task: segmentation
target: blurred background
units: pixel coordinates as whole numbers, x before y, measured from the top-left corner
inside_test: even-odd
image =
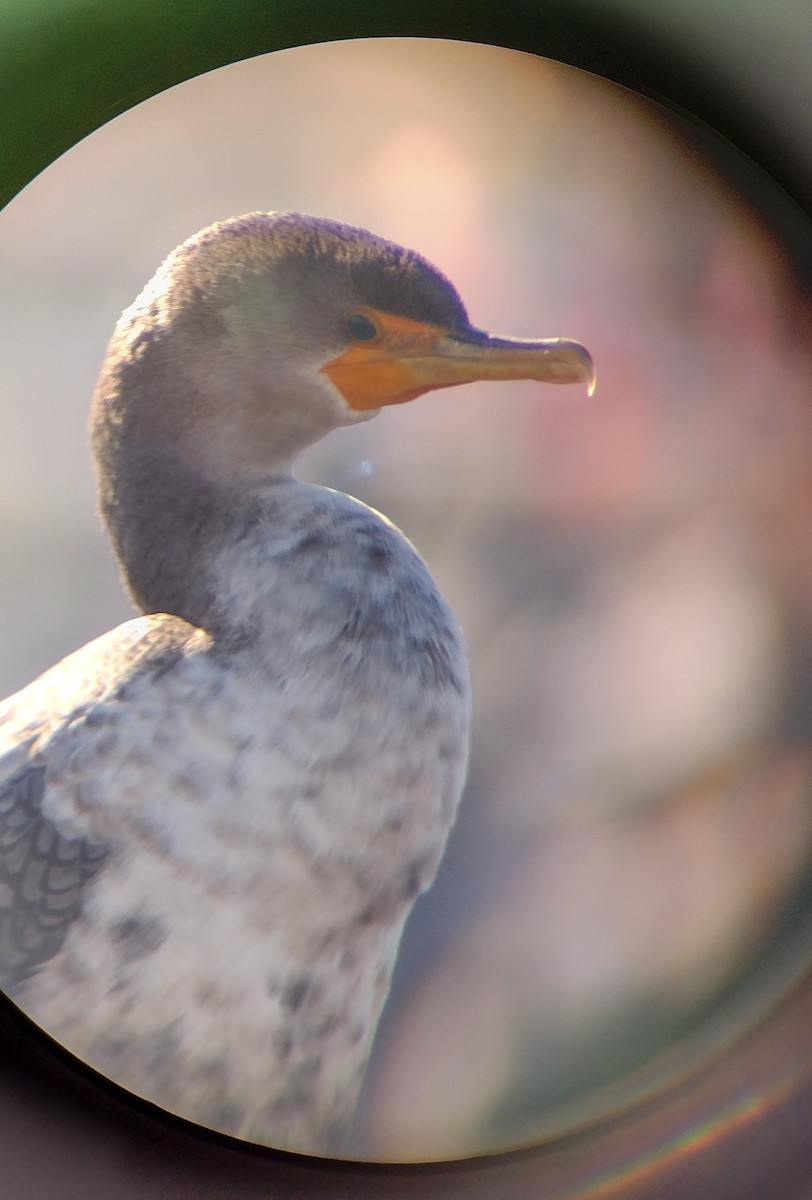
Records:
[[[356,1136],[357,1155],[385,1159],[445,1158],[502,1149],[573,1127],[679,1075],[761,1016],[805,965],[811,825],[812,627],[812,328],[807,300],[781,248],[782,196],[728,152],[632,94],[577,70],[504,49],[440,41],[389,40],[318,45],[254,59],[187,82],[118,118],[57,161],[0,214],[0,550],[2,554],[0,688],[11,693],[70,650],[131,615],[95,512],[85,413],[112,324],[172,247],[201,226],[243,211],[292,208],[364,226],[422,252],[456,283],[477,326],[521,337],[574,337],[590,347],[599,373],[595,397],[534,384],[482,384],[429,396],[324,441],[302,461],[300,475],[349,491],[387,513],[419,546],[468,634],[475,689],[474,743],[467,792],[437,883],[413,912],[373,1059]]]

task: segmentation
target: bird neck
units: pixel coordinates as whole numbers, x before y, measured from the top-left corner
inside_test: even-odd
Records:
[[[126,454],[97,454],[100,509],[125,583],[137,607],[145,613],[163,612],[178,616],[214,635],[225,636],[237,632],[226,628],[227,616],[219,606],[212,567],[226,543],[239,541],[241,533],[256,521],[260,505],[254,489],[227,485],[191,472],[178,452],[129,444]]]

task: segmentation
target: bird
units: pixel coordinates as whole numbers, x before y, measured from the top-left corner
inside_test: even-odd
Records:
[[[434,879],[461,798],[469,750],[470,682],[463,633],[417,550],[388,519],[349,495],[297,479],[293,465],[302,451],[336,428],[358,424],[433,390],[487,379],[594,384],[592,358],[579,342],[563,339],[531,341],[491,335],[473,326],[453,284],[421,255],[360,228],[297,213],[257,212],[221,221],[193,235],[173,251],[115,326],[92,400],[90,428],[101,516],[137,615],[69,655],[0,706],[0,985],[14,1004],[68,1051],[134,1095],[206,1127],[252,1141],[309,1154],[337,1154],[345,1146],[404,925],[416,898]]]

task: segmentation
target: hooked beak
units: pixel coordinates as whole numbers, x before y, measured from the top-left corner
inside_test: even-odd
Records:
[[[580,382],[586,384],[589,395],[594,391],[595,373],[590,353],[580,343],[564,339],[534,341],[493,336],[473,328],[452,332],[448,330],[373,310],[364,311],[375,323],[377,334],[373,339],[355,342],[342,354],[321,367],[354,410],[367,410],[405,402],[432,390],[483,380],[532,380],[559,384]]]

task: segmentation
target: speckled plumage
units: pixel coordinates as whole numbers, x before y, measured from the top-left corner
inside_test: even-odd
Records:
[[[149,1100],[215,1128],[299,1151],[336,1151],[352,1114],[405,921],[416,896],[433,880],[462,789],[468,745],[469,684],[460,630],[418,554],[389,521],[352,498],[295,480],[291,467],[297,452],[332,428],[376,415],[355,410],[321,368],[348,349],[347,308],[367,306],[446,330],[456,344],[482,346],[452,285],[418,256],[360,231],[293,215],[254,214],[205,231],[175,251],[116,327],[94,400],[93,433],[102,508],[127,586],[144,614],[75,652],[0,708],[0,983],[30,1016],[88,1063]]]
[[[452,620],[415,555],[395,530],[362,505],[290,483],[269,486],[266,510],[247,537],[223,552],[224,578],[254,578],[262,585],[237,597],[249,622],[253,606],[268,607],[259,634],[244,648],[222,654],[216,643],[173,618],[141,617],[100,639],[54,669],[59,675],[108,677],[85,708],[32,745],[32,762],[47,764],[46,822],[106,854],[60,952],[13,995],[31,1016],[92,1065],[148,1098],[221,1129],[306,1149],[332,1145],[333,1127],[351,1114],[369,1044],[388,985],[400,929],[415,897],[434,874],[462,784],[467,710],[466,668]],[[324,594],[324,561],[360,552],[374,565],[361,603],[351,568]],[[291,506],[296,512],[295,533],[273,534]],[[393,687],[403,702],[396,723],[388,717]],[[13,717],[23,712],[26,692],[15,698]],[[48,674],[32,688],[48,689]]]

